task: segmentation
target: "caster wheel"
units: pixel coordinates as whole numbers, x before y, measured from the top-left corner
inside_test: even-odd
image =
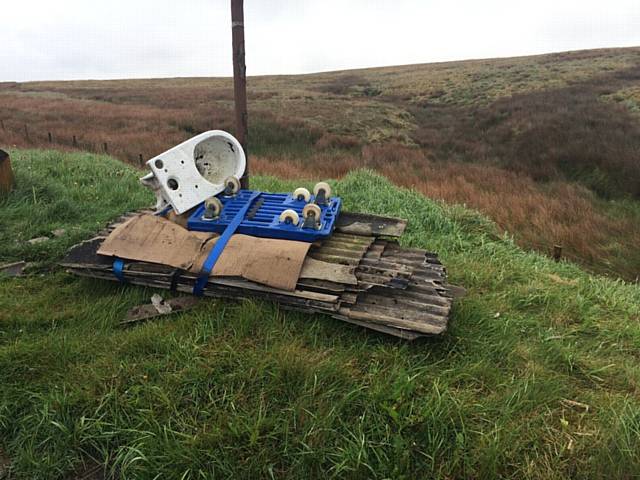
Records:
[[[318,205],[323,205],[327,203],[331,195],[331,189],[330,185],[325,182],[320,182],[315,185],[314,189],[315,201]]]
[[[308,204],[303,208],[303,212],[304,221],[303,228],[317,228],[320,222],[321,211],[320,207],[316,204]]]
[[[311,197],[309,190],[303,187],[301,187],[296,189],[293,193],[293,197],[299,201],[303,201],[306,203],[308,203]]]
[[[299,216],[296,211],[291,209],[287,209],[282,212],[279,217],[279,221],[282,223],[296,225],[299,223]]]
[[[218,217],[222,210],[223,206],[220,200],[216,197],[211,197],[204,201],[205,211],[203,215],[203,219],[207,220],[211,220]]]
[[[225,187],[224,194],[228,196],[231,195],[235,195],[240,189],[240,184],[239,180],[235,177],[234,176],[230,176],[225,179],[224,183]]]

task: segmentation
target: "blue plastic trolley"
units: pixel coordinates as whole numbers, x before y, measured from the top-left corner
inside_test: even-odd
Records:
[[[221,195],[217,197],[222,205],[222,209],[217,217],[208,220],[205,215],[206,208],[204,203],[192,214],[188,220],[187,226],[188,230],[223,233],[239,212],[250,204],[235,232],[254,236],[310,242],[325,238],[331,235],[341,207],[341,199],[337,197],[327,198],[323,204],[318,206],[320,210],[320,216],[313,222],[304,221],[303,214],[304,207],[316,199],[312,195],[309,202],[296,198],[292,194],[259,192],[250,190],[240,190],[237,194],[230,196]],[[299,218],[297,222],[290,221],[282,222],[281,215],[287,210],[294,210]]]

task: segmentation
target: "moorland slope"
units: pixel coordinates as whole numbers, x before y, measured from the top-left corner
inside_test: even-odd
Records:
[[[430,197],[467,205],[488,215],[523,246],[548,253],[554,244],[563,245],[565,256],[596,271],[635,280],[640,272],[640,86],[640,47],[569,52],[520,58],[494,59],[402,66],[301,75],[249,77],[250,149],[255,171],[287,178],[339,178],[356,168],[367,167],[382,173],[398,185],[412,187]],[[146,159],[201,131],[217,128],[233,131],[233,86],[230,78],[181,78],[173,79],[8,83],[0,84],[0,145],[77,147],[84,150],[103,151],[105,141],[110,154],[136,165],[141,154]]]

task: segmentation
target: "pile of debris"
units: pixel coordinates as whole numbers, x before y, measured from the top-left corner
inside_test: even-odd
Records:
[[[158,195],[157,209],[129,213],[118,219],[96,237],[73,247],[61,263],[68,271],[78,275],[222,298],[261,298],[278,302],[285,308],[325,314],[337,319],[410,340],[426,335],[437,335],[446,330],[456,288],[448,285],[445,270],[435,254],[419,249],[401,247],[397,241],[406,228],[406,220],[340,211],[340,198],[331,196],[329,185],[320,182],[312,195],[304,188],[288,194],[271,194],[238,189],[237,178],[244,170],[244,153],[233,137],[215,131],[205,133],[149,161],[153,173],[141,180]]]

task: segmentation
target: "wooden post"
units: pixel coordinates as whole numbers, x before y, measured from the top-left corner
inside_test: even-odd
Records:
[[[52,143],[52,136],[51,132],[48,132],[48,142],[51,143]]]
[[[72,138],[72,143],[74,147],[77,147],[77,140],[75,135],[73,135]]]
[[[140,166],[143,166],[144,164],[143,156],[140,152],[139,157],[139,162]]]
[[[105,153],[108,153],[108,147],[107,142],[104,142],[103,145],[103,149]]]
[[[245,52],[244,26],[243,0],[231,0],[232,34],[233,60],[235,113],[236,133],[237,138],[243,149],[247,158],[246,166],[244,174],[240,180],[241,188],[245,189],[249,189],[249,162],[247,144],[248,146],[248,119],[247,110],[246,77]]]
[[[27,124],[24,124],[24,128],[25,134],[26,139],[29,140],[29,134]]]
[[[0,195],[4,195],[9,193],[12,189],[14,185],[15,181],[11,165],[10,158],[8,153],[0,149]]]
[[[553,257],[556,262],[558,262],[561,260],[562,256],[562,246],[560,245],[554,245],[553,250]]]
[[[0,119],[0,125],[3,131],[6,131],[5,125],[3,120]]]

